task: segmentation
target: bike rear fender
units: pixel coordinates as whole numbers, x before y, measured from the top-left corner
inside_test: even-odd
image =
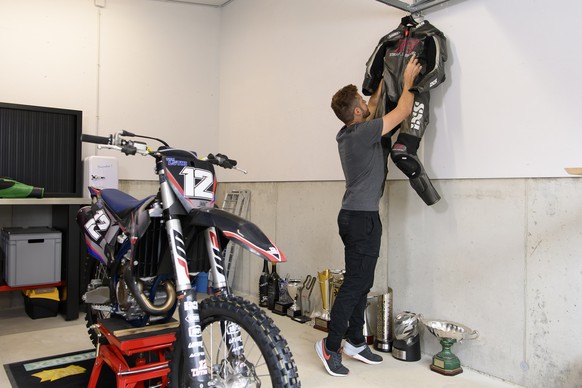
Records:
[[[221,231],[226,238],[268,261],[276,263],[285,262],[286,258],[276,245],[272,243],[266,235],[261,231],[259,227],[247,220],[225,211],[213,208],[201,208],[194,209],[188,214],[192,225],[211,227],[215,227]]]

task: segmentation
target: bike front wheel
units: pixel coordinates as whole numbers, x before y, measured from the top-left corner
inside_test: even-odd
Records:
[[[230,296],[212,296],[200,302],[199,309],[208,372],[211,376],[209,386],[218,387],[300,387],[296,365],[287,343],[274,323],[257,305],[238,297]],[[188,388],[183,359],[183,343],[179,332],[171,362],[170,387]],[[229,352],[224,327],[234,323],[240,327],[244,357],[233,357]]]

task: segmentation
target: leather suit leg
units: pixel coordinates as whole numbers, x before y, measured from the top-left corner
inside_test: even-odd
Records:
[[[415,95],[415,101],[412,115],[403,122],[400,129],[400,133],[392,149],[391,157],[395,164],[409,179],[410,185],[427,205],[432,205],[440,200],[440,196],[434,187],[423,166],[417,155],[417,151],[421,140],[429,120],[428,113],[429,101],[430,97],[428,92]]]

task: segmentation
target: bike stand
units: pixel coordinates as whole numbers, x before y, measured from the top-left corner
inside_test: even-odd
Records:
[[[143,381],[157,378],[161,378],[161,387],[168,387],[169,361],[166,356],[171,350],[176,337],[178,323],[175,319],[167,323],[135,328],[125,321],[120,319],[110,318],[101,321],[91,327],[98,336],[98,342],[95,361],[88,385],[88,388],[96,387],[103,364],[106,363],[116,375],[117,388],[139,388],[144,386]],[[107,339],[107,344],[98,344],[103,336]],[[147,359],[153,357],[155,361],[147,363]]]

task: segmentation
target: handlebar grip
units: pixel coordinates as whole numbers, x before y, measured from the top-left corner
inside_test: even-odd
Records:
[[[109,137],[98,136],[94,135],[82,134],[80,138],[82,142],[94,143],[95,144],[104,144],[106,145],[111,144],[111,136]]]

